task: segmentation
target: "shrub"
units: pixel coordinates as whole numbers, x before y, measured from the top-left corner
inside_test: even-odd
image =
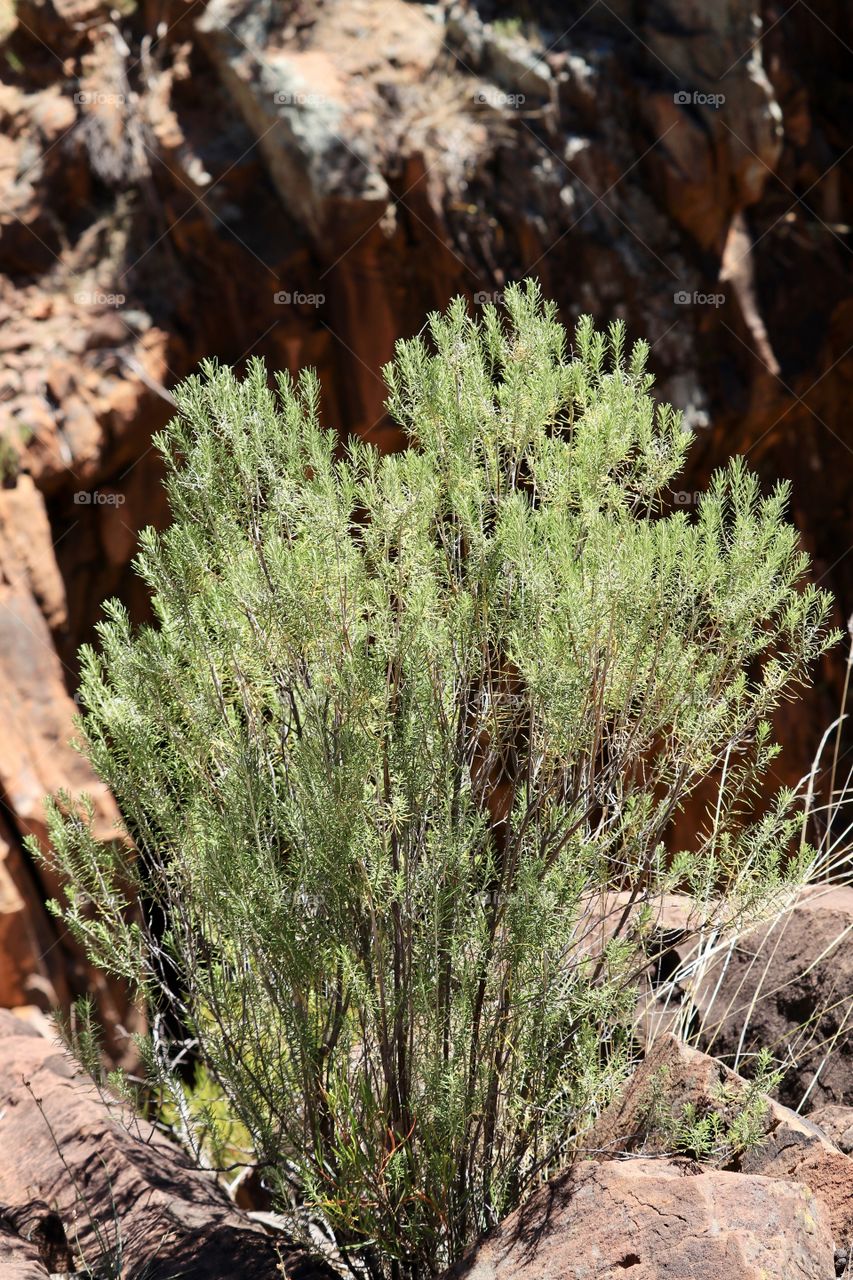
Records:
[[[553,308],[530,282],[471,320],[461,299],[429,321],[430,340],[402,341],[386,371],[390,408],[411,446],[390,457],[320,427],[316,375],[278,376],[276,394],[257,360],[242,381],[211,362],[177,391],[179,414],[161,437],[174,522],[166,533],[144,532],[136,568],[152,592],[157,625],[133,632],[122,604],[108,604],[97,650],[82,651],[84,749],[121,804],[125,833],[108,847],[93,840],[87,811],[63,796],[51,808],[52,861],[69,883],[62,916],[98,964],[133,983],[160,1029],[177,1013],[282,1197],[297,1196],[327,1225],[352,1268],[377,1279],[431,1277],[516,1204],[536,1180],[560,1167],[621,1078],[629,1058],[633,978],[642,962],[644,904],[677,887],[724,929],[768,903],[802,868],[789,846],[800,817],[791,792],[782,792],[759,818],[748,817],[752,791],[775,754],[767,718],[828,644],[828,596],[803,582],[808,565],[784,516],[785,489],[764,496],[740,459],[716,476],[693,516],[663,504],[689,443],[675,411],[652,403],[644,342],[627,354],[621,324],[601,335],[583,318],[571,354]],[[716,795],[690,849],[664,852],[671,817],[709,775]],[[161,1033],[151,1061],[166,1063]]]

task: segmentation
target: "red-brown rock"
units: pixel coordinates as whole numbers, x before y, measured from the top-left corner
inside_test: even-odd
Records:
[[[239,1212],[212,1174],[195,1170],[176,1147],[146,1122],[126,1115],[117,1103],[109,1108],[59,1045],[4,1011],[0,1016],[0,1260],[6,1247],[17,1264],[31,1267],[32,1280],[41,1275],[38,1262],[49,1258],[52,1271],[69,1245],[95,1268],[106,1251],[121,1249],[122,1275],[145,1274],[147,1280],[163,1280],[180,1275],[188,1280],[229,1280],[242,1275],[257,1280],[336,1280],[324,1263],[314,1263],[283,1236],[270,1236]],[[38,1245],[35,1255],[20,1242],[29,1238]],[[64,1237],[57,1228],[56,1213],[65,1229]],[[21,1280],[30,1280],[30,1273],[20,1271]]]
[[[786,1069],[779,1096],[787,1103],[807,1111],[818,1105],[853,1103],[853,1028],[849,1014],[853,997],[853,887],[818,885],[806,888],[789,909],[768,924],[752,930],[709,967],[691,992],[702,1022],[701,1046],[732,1064],[763,1047],[769,1049]]]
[[[842,1106],[830,1104],[825,1106],[817,1108],[810,1113],[810,1120],[824,1132],[827,1136],[840,1150],[849,1155],[853,1155],[853,1107]]]
[[[601,1117],[585,1141],[586,1152],[602,1159],[619,1154],[669,1155],[676,1149],[679,1126],[690,1112],[699,1120],[714,1111],[727,1130],[745,1107],[756,1104],[750,1097],[748,1082],[715,1059],[666,1034],[659,1037],[619,1098]],[[853,1239],[853,1162],[817,1124],[769,1098],[758,1099],[764,1114],[756,1113],[761,1139],[743,1151],[725,1148],[706,1157],[712,1166],[803,1184],[820,1200],[836,1248],[846,1248]]]
[[[51,963],[50,949],[56,938],[45,911],[36,880],[26,863],[23,853],[4,821],[0,818],[0,983],[0,1007],[13,1008],[37,1003],[48,1009],[56,1007],[60,1002],[60,996],[68,999],[62,971]]]
[[[635,1280],[809,1280],[831,1280],[834,1274],[833,1247],[823,1210],[809,1190],[798,1184],[720,1171],[699,1171],[688,1163],[642,1158],[585,1164],[539,1191],[525,1208],[511,1216],[447,1276],[446,1280],[612,1280],[627,1274]]]
[[[17,1234],[12,1228],[6,1225],[0,1214],[0,1272],[5,1280],[50,1280],[51,1274],[43,1261],[38,1245]]]

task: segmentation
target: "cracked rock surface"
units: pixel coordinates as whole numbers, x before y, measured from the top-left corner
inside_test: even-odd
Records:
[[[637,1280],[826,1280],[835,1275],[832,1238],[823,1208],[812,1193],[801,1184],[714,1170],[697,1171],[690,1163],[640,1158],[580,1164],[572,1174],[546,1186],[444,1278],[450,1280],[613,1280],[624,1275]]]

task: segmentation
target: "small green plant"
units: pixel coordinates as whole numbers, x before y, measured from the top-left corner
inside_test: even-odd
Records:
[[[124,1127],[138,1135],[138,1114],[147,1108],[148,1097],[145,1087],[134,1081],[123,1071],[106,1069],[107,1054],[104,1047],[102,1029],[97,1019],[95,999],[89,995],[76,998],[67,1014],[58,1009],[53,1016],[56,1033],[70,1055],[90,1077],[104,1105]],[[137,1037],[139,1043],[147,1048],[149,1042],[148,1038]]]
[[[717,1111],[711,1110],[702,1112],[695,1103],[685,1103],[681,1116],[673,1128],[673,1146],[679,1154],[687,1155],[698,1161],[708,1161],[716,1159],[724,1145],[725,1125],[721,1116]]]
[[[785,1073],[775,1068],[769,1051],[763,1049],[756,1056],[753,1074],[743,1086],[722,1082],[705,1105],[701,1106],[691,1102],[685,1104],[681,1113],[669,1126],[675,1149],[698,1160],[727,1164],[760,1145],[766,1134],[766,1121],[769,1109],[769,1095],[778,1085]]]
[[[184,1144],[192,1149],[199,1164],[224,1172],[227,1181],[253,1161],[251,1136],[235,1118],[234,1113],[218,1084],[201,1064],[196,1064],[192,1084],[173,1078],[169,1095],[161,1094],[157,1108],[158,1122],[165,1124]],[[161,1074],[152,1071],[150,1078],[160,1080]]]
[[[582,319],[571,350],[553,309],[528,282],[472,320],[461,299],[430,319],[428,337],[401,342],[385,371],[389,406],[411,447],[390,457],[321,427],[316,375],[279,376],[275,392],[257,360],[242,381],[211,362],[177,391],[179,414],[158,441],[168,467],[171,528],[143,534],[137,570],[152,592],[157,625],[134,631],[121,604],[107,605],[98,648],[82,651],[83,746],[121,806],[124,830],[107,846],[93,838],[88,807],[62,796],[50,807],[51,862],[69,886],[59,913],[98,964],[132,983],[157,1028],[181,1023],[284,1200],[294,1190],[334,1236],[340,1254],[371,1280],[424,1280],[437,1274],[545,1176],[562,1167],[629,1067],[635,976],[646,964],[635,909],[675,889],[694,896],[697,916],[725,933],[762,910],[801,875],[810,853],[795,848],[801,813],[786,790],[754,821],[748,814],[753,791],[775,754],[768,718],[829,644],[827,595],[804,582],[808,564],[785,517],[786,489],[765,496],[740,459],[716,475],[693,516],[663,506],[690,443],[675,412],[653,403],[644,342],[627,351],[621,324],[602,334]],[[711,777],[717,792],[690,848],[664,852],[674,813]],[[169,1074],[158,1044],[149,1062]]]
[[[495,34],[507,38],[516,38],[522,35],[523,31],[523,23],[520,16],[515,15],[510,17],[498,18],[492,24],[492,28]]]
[[[8,437],[0,434],[0,488],[14,486],[20,470],[20,456],[18,450]]]

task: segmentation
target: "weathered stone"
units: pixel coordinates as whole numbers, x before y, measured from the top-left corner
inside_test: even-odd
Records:
[[[846,1154],[853,1155],[853,1107],[830,1104],[812,1110],[809,1117],[813,1124],[819,1127],[836,1146]]]
[[[388,187],[366,151],[362,139],[351,130],[352,104],[347,102],[348,90],[333,61],[320,51],[290,52],[269,49],[278,18],[269,2],[258,4],[253,0],[213,0],[196,25],[216,61],[224,81],[264,150],[273,181],[286,208],[315,238],[324,236],[331,202],[341,202],[355,206],[366,202],[377,218],[389,200]]]
[[[659,1037],[617,1101],[600,1118],[584,1143],[586,1152],[602,1159],[618,1154],[668,1155],[674,1153],[679,1127],[691,1113],[698,1120],[714,1111],[727,1130],[747,1106],[756,1106],[747,1081],[717,1061],[667,1034]],[[725,1150],[707,1155],[710,1162],[741,1173],[780,1179],[806,1185],[821,1203],[836,1247],[853,1240],[853,1161],[833,1144],[828,1135],[816,1124],[769,1098],[758,1099],[763,1111],[754,1112],[761,1136],[745,1150]]]
[[[471,1255],[447,1274],[446,1280],[612,1280],[626,1272],[638,1280],[781,1280],[830,1280],[834,1273],[832,1241],[823,1210],[809,1190],[799,1184],[720,1171],[699,1171],[687,1163],[640,1158],[635,1160],[580,1164],[572,1173],[547,1185],[472,1251]]]
[[[74,795],[88,794],[92,798],[96,828],[102,839],[114,838],[118,814],[113,800],[81,754],[73,749],[75,705],[69,693],[48,622],[61,633],[65,620],[65,596],[52,553],[52,542],[42,499],[26,475],[14,490],[0,490],[0,720],[5,728],[0,740],[0,791],[14,818],[15,827],[0,830],[0,889],[0,1003],[51,1008],[90,988],[96,994],[112,1052],[130,1066],[137,1056],[126,1033],[140,1026],[139,1017],[119,984],[88,972],[88,965],[79,948],[49,920],[41,904],[45,896],[57,896],[62,888],[43,866],[38,869],[36,881],[19,845],[23,834],[45,839],[44,796],[64,790]],[[15,522],[22,511],[27,519]]]
[[[44,1009],[50,1010],[60,1004],[60,994],[67,999],[62,971],[49,963],[54,934],[47,919],[35,877],[31,873],[12,834],[0,818],[0,1007],[26,1006],[36,1002]],[[60,987],[57,991],[53,978]]]
[[[283,1236],[271,1237],[240,1212],[213,1175],[194,1169],[182,1153],[147,1122],[127,1115],[116,1101],[108,1106],[59,1045],[9,1014],[0,1011],[0,1151],[16,1155],[0,1160],[0,1201],[2,1220],[13,1233],[40,1242],[36,1256],[60,1263],[66,1243],[93,1269],[120,1246],[123,1274],[145,1274],[147,1280],[167,1280],[179,1274],[187,1280],[225,1280],[244,1275],[257,1280],[336,1280],[326,1264],[312,1261]],[[64,1240],[55,1218],[44,1210],[49,1204],[66,1228]]]
[[[777,1054],[787,1068],[779,1096],[795,1107],[804,1101],[806,1110],[820,1104],[853,1102],[853,1027],[850,1023],[850,1009],[853,998],[853,887],[816,885],[806,888],[789,908],[776,919],[738,939],[731,950],[709,964],[692,993],[701,1018],[703,1047],[729,1061],[764,1047]]]
[[[50,1280],[51,1274],[41,1258],[38,1246],[18,1235],[4,1223],[2,1214],[0,1210],[0,1269],[5,1280]]]

